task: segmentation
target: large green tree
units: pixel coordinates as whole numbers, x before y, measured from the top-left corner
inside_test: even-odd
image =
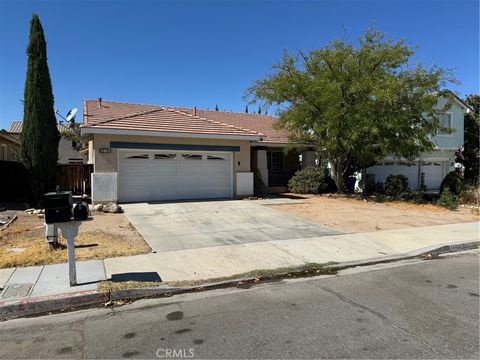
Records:
[[[24,93],[24,113],[21,137],[21,155],[23,163],[30,172],[32,177],[32,191],[36,204],[40,200],[42,195],[54,182],[58,153],[58,145],[60,137],[57,127],[57,123],[54,110],[54,100],[47,58],[46,43],[42,26],[38,15],[33,14],[30,24],[29,44],[27,48],[28,64]]]
[[[479,149],[480,133],[480,95],[469,95],[465,100],[466,103],[474,109],[474,112],[467,113],[464,118],[464,159],[465,172],[464,176],[466,181],[472,184],[478,184],[479,178],[479,173],[480,153]]]
[[[247,91],[246,96],[267,106],[276,106],[279,110],[278,128],[288,130],[292,141],[297,143],[314,142],[321,156],[331,164],[335,181],[340,192],[345,190],[346,179],[356,171],[372,165],[387,154],[412,159],[422,151],[431,151],[434,146],[430,138],[439,128],[438,114],[451,105],[449,100],[443,110],[436,107],[438,97],[449,82],[455,81],[449,71],[435,66],[428,68],[418,64],[412,64],[411,58],[415,52],[403,40],[391,41],[378,31],[369,30],[359,40],[357,44],[347,43],[342,40],[336,40],[321,48],[307,52],[299,51],[296,57],[286,52],[281,60],[272,67],[273,71],[265,79],[257,80]]]

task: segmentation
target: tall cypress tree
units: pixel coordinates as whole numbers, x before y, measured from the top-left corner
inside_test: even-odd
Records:
[[[23,126],[21,136],[21,151],[22,161],[31,174],[32,178],[32,193],[37,206],[43,192],[53,186],[58,156],[58,146],[60,135],[58,131],[54,108],[54,99],[47,60],[46,43],[43,29],[38,16],[33,14],[30,24],[29,44],[27,48],[28,64],[24,93],[24,109]]]

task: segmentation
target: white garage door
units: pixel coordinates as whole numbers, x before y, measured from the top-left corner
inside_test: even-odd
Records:
[[[384,184],[386,183],[386,180],[389,175],[405,175],[408,179],[410,189],[415,190],[418,188],[418,164],[396,163],[397,164],[376,165],[367,169],[367,174],[375,174],[375,182],[380,182]]]
[[[137,150],[133,151],[119,151],[118,188],[119,202],[155,201],[168,200],[214,198],[223,198],[232,197],[232,153],[226,153],[175,151],[148,151]]]
[[[439,190],[441,183],[443,179],[443,166],[442,162],[438,162],[432,161],[434,162],[425,162],[422,166],[422,170],[424,178],[424,183],[428,190]]]

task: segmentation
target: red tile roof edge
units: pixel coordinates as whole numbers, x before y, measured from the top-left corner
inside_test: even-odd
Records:
[[[123,116],[118,116],[110,119],[104,120],[94,124],[87,126],[81,125],[81,127],[95,127],[112,121],[143,115],[162,110],[171,111],[179,114],[197,119],[206,121],[211,123],[229,127],[252,134],[252,135],[265,136],[265,135],[259,132],[252,130],[243,128],[217,121],[208,119],[204,117],[196,116],[172,107],[168,107],[159,105],[153,105],[133,103],[119,102],[112,101],[106,100],[101,100],[110,103],[115,103],[129,105],[152,106],[157,108],[155,109],[151,109],[139,112],[127,114]],[[86,116],[87,120],[83,122],[88,124],[88,107],[87,102],[96,100],[84,99],[84,119]]]

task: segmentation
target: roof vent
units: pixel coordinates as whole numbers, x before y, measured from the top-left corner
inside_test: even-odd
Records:
[[[98,99],[98,104],[101,109],[102,106],[102,99],[100,96]]]

